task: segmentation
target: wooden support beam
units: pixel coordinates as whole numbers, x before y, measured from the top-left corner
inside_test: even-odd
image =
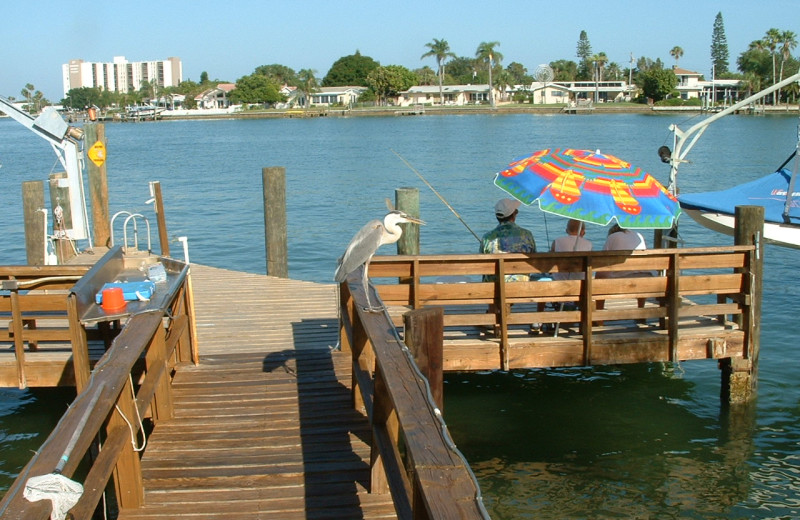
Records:
[[[439,409],[443,411],[443,371],[444,309],[440,307],[429,307],[408,312],[403,315],[405,328],[404,341],[411,352],[419,369],[428,381],[433,398]]]

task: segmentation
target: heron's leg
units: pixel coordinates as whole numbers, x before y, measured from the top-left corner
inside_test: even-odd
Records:
[[[364,289],[366,295],[367,305],[364,309],[365,311],[374,313],[381,312],[386,308],[382,306],[378,307],[373,307],[370,300],[370,295],[368,273],[368,269],[371,258],[365,262],[364,266],[364,270],[362,280],[363,285]]]

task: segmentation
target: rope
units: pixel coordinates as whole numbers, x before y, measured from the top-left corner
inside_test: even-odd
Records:
[[[147,439],[141,417],[138,411],[138,406],[136,402],[136,398],[133,387],[132,375],[129,373],[129,380],[132,400],[136,415],[139,428],[142,432],[143,441],[141,446],[137,448],[137,434],[138,430],[134,431],[133,425],[131,423],[116,403],[115,407],[125,422],[128,426],[131,433],[131,442],[134,452],[140,452],[144,450],[147,443]]]

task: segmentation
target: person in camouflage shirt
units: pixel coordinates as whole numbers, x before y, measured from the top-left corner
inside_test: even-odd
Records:
[[[479,252],[484,254],[499,253],[531,253],[536,252],[536,246],[533,234],[528,230],[515,223],[520,202],[516,200],[506,198],[498,201],[495,206],[495,215],[498,221],[498,225],[482,237]],[[526,274],[512,274],[505,277],[505,281],[528,281],[530,277]],[[484,281],[494,281],[494,276],[484,276]]]

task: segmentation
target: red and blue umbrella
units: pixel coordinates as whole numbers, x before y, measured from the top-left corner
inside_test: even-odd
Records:
[[[599,151],[568,149],[546,149],[516,159],[504,170],[496,174],[495,184],[526,205],[538,202],[541,210],[566,217],[605,226],[615,220],[622,228],[637,229],[671,229],[681,212],[679,202],[667,189],[650,174],[612,155],[604,154]]]

